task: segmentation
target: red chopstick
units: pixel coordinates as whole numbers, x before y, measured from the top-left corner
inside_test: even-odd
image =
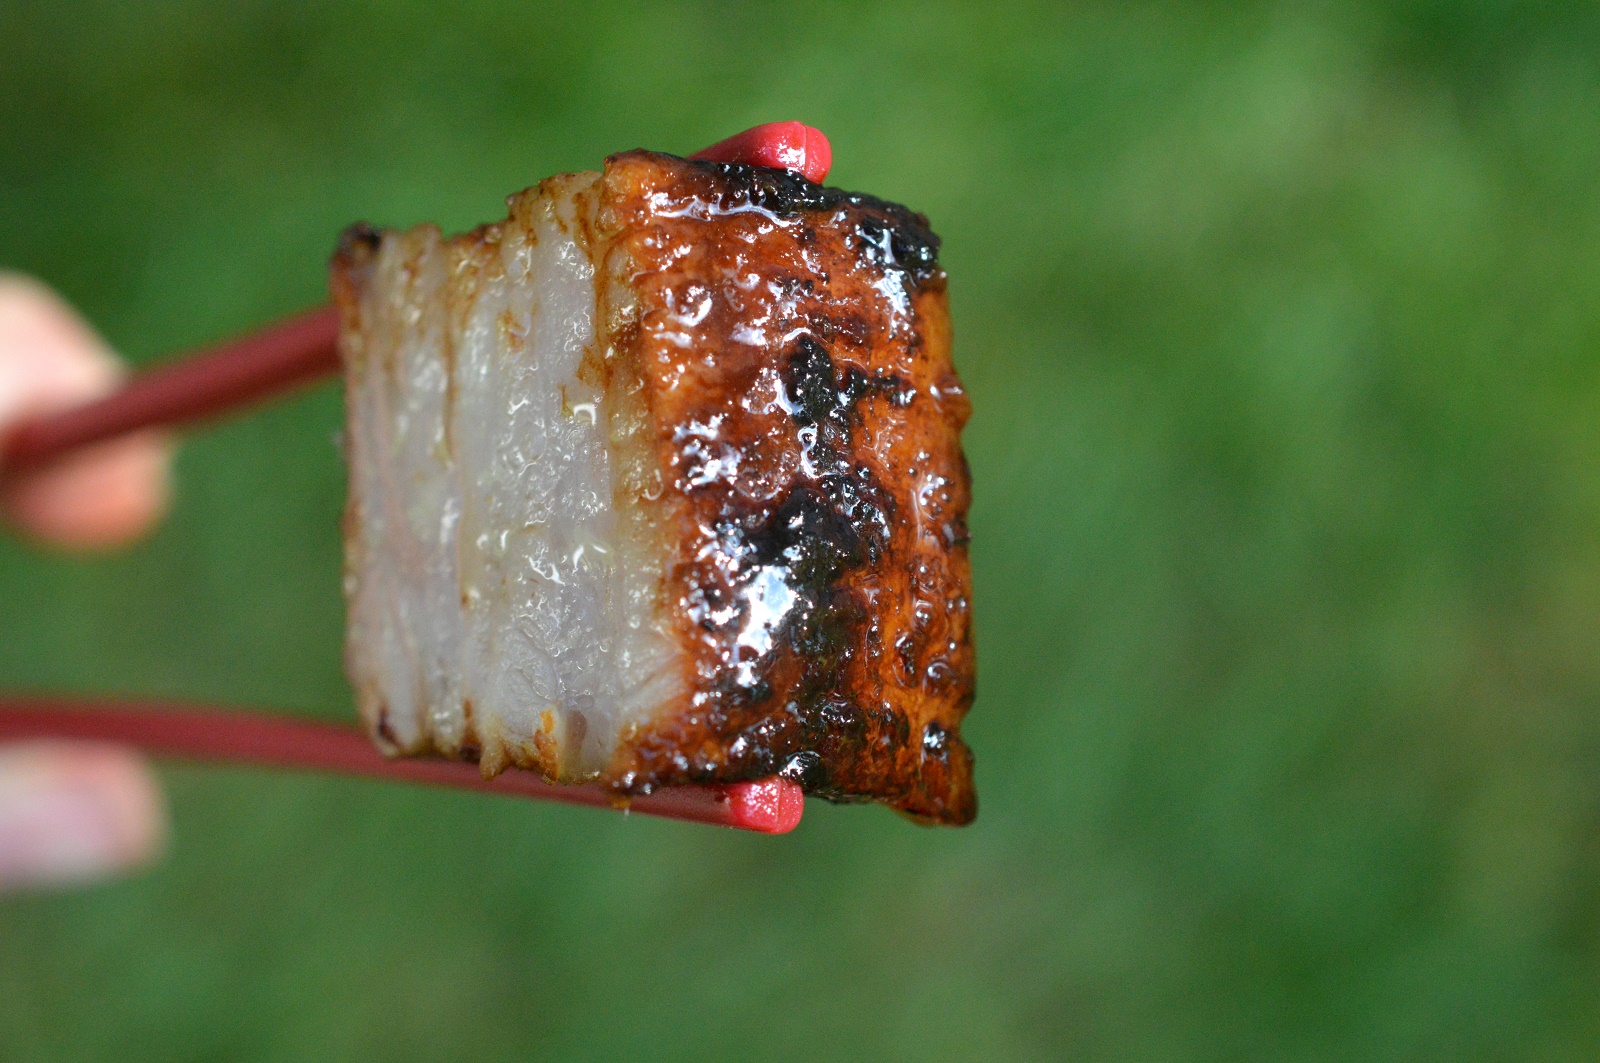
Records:
[[[0,697],[0,741],[48,738],[107,741],[133,746],[153,755],[184,760],[313,771],[393,780],[591,806],[617,808],[652,816],[770,834],[788,833],[800,823],[804,795],[796,784],[777,778],[717,787],[669,789],[625,800],[597,785],[552,785],[534,773],[512,770],[486,781],[475,765],[435,759],[388,759],[355,727],[273,714],[122,700],[95,701]]]
[[[821,131],[798,122],[779,122],[756,126],[693,154],[688,158],[707,161],[738,163],[797,172],[811,181],[819,183],[825,179],[831,167],[831,144]]]
[[[141,429],[185,426],[245,408],[309,383],[336,375],[340,366],[337,345],[339,317],[334,307],[322,307],[272,325],[254,334],[185,358],[178,358],[136,376],[122,388],[104,399],[22,423],[7,435],[0,450],[0,481],[39,469],[73,451]]]
[[[615,795],[601,787],[552,785],[533,773],[510,771],[486,781],[474,765],[431,759],[386,759],[357,728],[278,715],[132,701],[48,699],[0,696],[0,741],[39,738],[106,740],[133,746],[155,755],[201,761],[327,772],[404,781],[601,807],[622,807],[647,815],[774,834],[793,830],[803,814],[803,793],[796,784],[778,778],[719,787],[671,789],[619,803]],[[339,373],[338,313],[324,306],[280,322],[248,336],[147,370],[106,399],[22,423],[0,440],[0,482],[37,471],[82,448],[142,429],[185,426],[243,409]],[[789,169],[820,183],[831,167],[831,147],[822,132],[795,121],[759,125],[689,157]]]

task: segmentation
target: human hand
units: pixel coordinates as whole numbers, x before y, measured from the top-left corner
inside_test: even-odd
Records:
[[[165,833],[163,804],[155,784],[137,756],[118,747],[85,743],[39,742],[0,746],[0,891],[82,882],[139,866],[159,851]],[[0,515],[11,528],[40,543],[80,550],[106,549],[136,539],[161,518],[168,502],[167,446],[158,436],[140,435],[98,446],[0,489]],[[0,273],[0,441],[8,427],[22,419],[91,400],[111,390],[123,373],[104,343],[66,304],[36,281]]]

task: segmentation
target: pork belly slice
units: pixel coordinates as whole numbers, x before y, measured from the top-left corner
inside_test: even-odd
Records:
[[[347,665],[365,722],[386,752],[476,759],[487,775],[515,765],[563,782],[598,781],[626,796],[665,786],[724,783],[782,775],[833,801],[878,800],[922,821],[964,824],[976,815],[971,755],[958,730],[975,691],[966,522],[970,482],[958,438],[970,407],[951,363],[945,278],[926,219],[899,206],[813,184],[783,172],[637,151],[609,157],[602,172],[558,176],[511,198],[508,219],[447,240],[431,225],[400,233],[357,226],[346,233],[331,270],[347,377],[350,501],[346,517]]]

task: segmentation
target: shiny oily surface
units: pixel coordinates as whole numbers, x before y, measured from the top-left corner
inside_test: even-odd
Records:
[[[669,548],[664,603],[684,657],[686,702],[653,719],[619,749],[612,776],[625,788],[782,776],[832,800],[878,800],[928,822],[965,823],[976,814],[971,755],[958,730],[975,690],[966,522],[971,487],[958,438],[970,406],[951,362],[946,280],[926,218],[896,205],[819,186],[779,171],[632,152],[609,158],[602,181],[600,224],[609,247],[601,318],[610,328],[607,364],[637,378],[657,447],[659,483],[642,485],[641,506],[653,492]]]

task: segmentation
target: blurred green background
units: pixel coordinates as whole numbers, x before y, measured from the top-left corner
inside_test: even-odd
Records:
[[[799,117],[833,137],[836,183],[903,200],[928,213],[946,241],[961,370],[970,387],[980,698],[965,732],[978,755],[982,813],[972,829],[923,831],[880,809],[814,806],[786,840],[387,785],[165,768],[176,828],[170,859],[140,879],[83,893],[0,901],[0,1059],[64,1059],[1581,1060],[1600,1039],[1600,17],[1582,4],[786,4],[81,2],[0,1],[0,264],[55,283],[135,362],[213,340],[319,301],[334,235],[352,219],[461,228],[500,216],[505,193],[636,144],[684,153],[757,121]],[[64,560],[0,542],[0,686],[183,696],[344,718],[352,711],[340,670],[338,394],[326,389],[193,437],[179,459],[180,505],[154,542],[113,560]]]

